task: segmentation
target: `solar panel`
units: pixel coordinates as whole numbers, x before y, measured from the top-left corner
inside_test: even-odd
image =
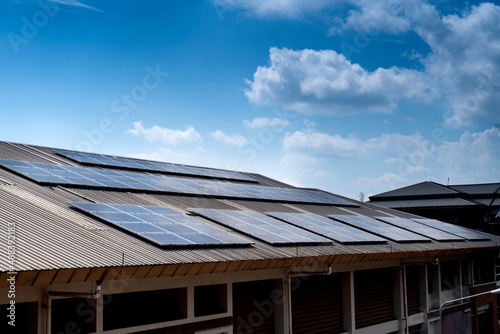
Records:
[[[197,176],[208,177],[237,180],[256,182],[256,180],[236,172],[205,168],[190,166],[178,165],[167,163],[140,160],[130,158],[112,157],[96,154],[76,152],[55,149],[52,151],[83,164],[98,165],[134,169],[146,171],[151,171],[172,173]]]
[[[248,245],[253,244],[253,242],[195,218],[186,215],[166,207],[94,203],[70,202],[71,205],[121,228],[162,246],[213,245]]]
[[[406,218],[396,217],[375,217],[375,218],[388,223],[395,226],[405,229],[430,238],[439,241],[464,241],[464,238],[458,236],[426,225],[422,224]]]
[[[461,237],[467,240],[472,241],[482,241],[491,240],[487,236],[477,233],[472,230],[452,224],[447,223],[437,220],[433,219],[413,218],[411,219],[417,222],[431,227],[439,230],[448,232]]]
[[[199,208],[190,208],[189,211],[193,212],[250,236],[260,240],[274,245],[293,244],[330,243],[331,240],[297,227],[254,211],[230,210],[207,209]]]
[[[432,241],[428,238],[380,221],[370,217],[353,215],[327,215],[330,217],[355,227],[362,229],[366,231],[397,242],[427,242]]]
[[[209,196],[260,199],[293,202],[317,203],[337,205],[356,206],[355,204],[332,195],[317,190],[273,187],[252,184],[234,183],[212,180],[175,177],[163,175],[153,175],[133,172],[113,171],[91,168],[67,166],[30,162],[0,159],[0,165],[12,170],[38,182],[45,184],[82,185],[96,187],[104,187],[120,189],[176,193]]]
[[[272,212],[266,212],[266,214],[318,234],[339,242],[347,244],[358,243],[380,243],[387,242],[387,240],[370,233],[316,214],[304,213]]]

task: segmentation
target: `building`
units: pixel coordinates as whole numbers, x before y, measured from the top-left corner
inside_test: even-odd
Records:
[[[261,175],[69,151],[0,141],[0,217],[2,236],[0,277],[1,333],[201,333],[440,333],[441,327],[439,307],[443,302],[495,289],[494,262],[500,249],[500,237],[422,218],[418,216],[346,198],[316,189],[296,188]],[[498,333],[497,301],[494,295],[487,294],[452,304],[443,310],[443,328],[464,333]]]
[[[427,181],[375,195],[369,197],[371,203],[390,208],[462,226],[495,234],[500,235],[500,183],[478,184],[450,185],[446,186],[438,183]]]

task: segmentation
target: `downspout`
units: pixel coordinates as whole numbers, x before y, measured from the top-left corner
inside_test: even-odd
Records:
[[[288,303],[287,307],[288,319],[288,334],[292,334],[292,315],[291,290],[291,286],[290,281],[291,277],[304,276],[328,275],[331,275],[332,271],[331,267],[332,266],[328,265],[328,270],[326,271],[315,271],[317,272],[311,271],[291,271],[287,272],[286,277],[286,283],[288,291]]]
[[[402,267],[403,275],[403,287],[404,309],[404,333],[407,334],[409,333],[408,318],[409,317],[408,312],[408,302],[407,287],[406,266],[407,264],[414,265],[437,265],[439,262],[437,256],[433,262],[402,262],[403,268]]]
[[[406,263],[403,263],[403,269],[402,267],[403,275],[403,285],[404,313],[404,317],[403,321],[404,325],[404,334],[408,334],[409,329],[408,322],[408,308],[407,289],[406,269]]]
[[[102,280],[96,282],[96,286],[95,291],[90,293],[76,292],[54,291],[50,291],[46,292],[46,334],[51,334],[51,303],[52,297],[58,297],[79,298],[98,299],[101,295],[101,290]]]

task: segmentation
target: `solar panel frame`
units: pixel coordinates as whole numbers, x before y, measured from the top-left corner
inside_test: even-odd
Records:
[[[458,236],[448,232],[433,228],[418,222],[412,220],[407,218],[397,217],[374,217],[377,219],[390,224],[394,226],[399,227],[404,229],[427,237],[437,241],[446,242],[456,242],[465,241],[464,238]]]
[[[187,210],[194,213],[212,220],[218,223],[262,241],[274,245],[311,244],[319,243],[324,244],[332,243],[331,240],[313,233],[276,219],[254,211],[216,209],[197,208],[188,208]],[[284,233],[275,234],[276,228],[282,226]]]
[[[290,188],[282,188],[252,184],[234,183],[213,180],[191,179],[161,175],[150,175],[124,171],[118,172],[85,167],[63,166],[40,163],[22,162],[25,164],[20,164],[14,160],[0,160],[0,165],[39,183],[71,185],[81,185],[94,187],[143,191],[165,192],[206,196],[215,196],[269,200],[293,202],[317,203],[347,206],[358,206],[353,203],[332,195],[318,190]],[[33,173],[39,172],[43,174],[32,174],[23,169],[24,172],[16,172],[16,167],[33,167]]]
[[[73,152],[57,149],[53,149],[54,152],[61,155],[83,164],[93,164],[114,167],[123,167],[148,171],[167,172],[172,173],[206,177],[211,177],[243,181],[252,182],[258,182],[252,178],[234,171],[224,171],[199,167],[178,165],[160,162],[146,161],[131,158],[113,157],[106,156],[90,153],[86,153],[82,152],[77,155]]]
[[[399,243],[422,242],[431,242],[431,239],[391,225],[370,217],[353,215],[327,215],[329,217],[368,232]]]
[[[185,246],[189,245],[204,246],[210,245],[227,246],[251,246],[254,242],[234,234],[221,228],[174,210],[163,206],[164,210],[159,209],[155,211],[169,213],[165,215],[152,211],[159,207],[126,205],[120,204],[77,202],[69,202],[70,205],[131,233],[161,246]],[[141,218],[150,212],[151,219],[147,221]],[[172,243],[165,243],[168,241]]]
[[[487,237],[472,230],[459,226],[440,221],[435,219],[421,218],[410,218],[417,222],[434,228],[440,230],[456,235],[470,241],[487,241],[492,239]]]
[[[316,214],[310,213],[273,212],[266,212],[266,215],[282,220],[288,223],[321,235],[338,242],[345,244],[359,244],[386,243],[387,240],[373,234],[339,222]]]

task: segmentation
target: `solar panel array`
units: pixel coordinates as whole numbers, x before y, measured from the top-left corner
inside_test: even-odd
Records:
[[[405,229],[430,238],[439,241],[464,241],[464,238],[458,236],[423,224],[417,222],[406,218],[396,217],[375,217],[375,218],[388,223],[395,226]]]
[[[256,182],[255,180],[237,172],[213,169],[189,166],[158,162],[140,160],[136,159],[116,157],[107,156],[96,154],[75,152],[60,150],[52,150],[55,152],[83,164],[98,165],[141,170],[146,171],[154,171],[198,176],[249,181]]]
[[[200,220],[181,213],[167,207],[112,204],[71,202],[70,204],[92,215],[100,218],[112,224],[135,234],[145,239],[160,245],[165,246],[214,245],[251,245],[253,242]]]
[[[380,243],[387,242],[387,240],[370,233],[316,214],[306,213],[273,212],[272,212],[266,212],[266,214],[282,220],[294,225],[319,234],[336,241],[347,244],[354,243]]]
[[[319,203],[337,205],[344,205],[355,206],[355,204],[321,191],[307,189],[283,188],[242,183],[234,183],[212,180],[176,177],[170,176],[91,168],[56,165],[50,164],[0,159],[0,165],[12,170],[40,183],[51,184],[76,185],[134,190],[152,191],[209,196],[254,199],[259,199],[292,202]]]
[[[433,219],[428,219],[412,218],[412,220],[430,227],[451,233],[458,236],[470,241],[484,241],[491,239],[481,234],[465,228]]]
[[[397,242],[425,242],[432,241],[428,238],[411,232],[380,221],[370,217],[353,215],[328,215],[330,217],[366,231]]]
[[[274,245],[285,244],[299,244],[322,243],[331,243],[331,240],[297,227],[284,222],[254,211],[230,210],[195,208],[190,208],[188,210],[215,221],[221,224],[263,241]]]

